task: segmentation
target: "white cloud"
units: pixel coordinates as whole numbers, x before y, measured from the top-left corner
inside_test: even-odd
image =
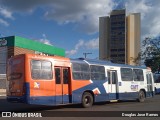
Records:
[[[73,49],[75,50],[66,51],[66,56],[71,56],[77,53],[77,50]]]
[[[141,18],[144,19],[144,18],[148,12],[149,12],[152,7],[151,8],[151,4],[150,4],[145,0],[130,0],[132,1],[127,1],[125,5],[127,9],[127,13],[131,13],[140,12],[141,14]]]
[[[67,51],[66,50],[66,55],[69,56],[73,55],[77,53],[78,53],[79,50],[81,50],[81,48],[92,50],[94,49],[98,49],[99,47],[99,40],[97,37],[96,39],[92,39],[87,41],[88,42],[84,42],[84,40],[79,40],[77,44],[75,45],[74,49]]]
[[[14,19],[13,15],[12,17],[12,12],[11,12],[8,10],[2,7],[0,7],[0,14],[6,18]]]
[[[11,0],[0,0],[0,4],[1,4],[8,7],[7,8],[11,11],[16,12],[24,12],[24,11],[28,12],[32,11],[33,12],[36,8],[40,7],[41,8],[45,8],[45,14],[44,16],[48,19],[53,20],[61,24],[76,23],[75,29],[82,31],[86,33],[90,34],[98,32],[99,18],[101,16],[107,15],[112,9],[113,8],[115,3],[114,4],[113,0],[91,0],[93,1],[85,0],[26,0],[28,1],[20,0],[14,0],[14,2]]]
[[[9,26],[9,23],[6,21],[0,18],[0,24],[1,24],[5,26]]]
[[[160,9],[160,1],[158,0],[131,0],[126,2],[126,6],[128,13],[131,12],[129,13],[136,12],[141,13],[141,34],[143,40],[145,37],[152,36],[156,36],[160,34],[160,15],[159,17]]]
[[[48,45],[52,45],[52,42],[51,44],[50,40],[47,39],[46,34],[42,34],[43,39],[42,37],[39,41],[43,43]]]
[[[76,23],[76,27],[75,28],[86,33],[90,34],[98,32],[99,18],[101,16],[107,15],[112,9],[114,5],[113,1],[111,0],[103,0],[99,1],[95,0],[90,1],[82,0],[81,1],[69,0],[65,1],[63,0],[63,2],[55,2],[51,5],[54,5],[46,12],[45,17],[56,21],[60,24],[75,23]]]
[[[67,51],[66,50],[66,55],[69,56],[76,54],[80,48],[84,45],[84,41],[83,40],[79,40],[77,44],[75,45],[74,49]]]
[[[99,39],[97,38],[95,39],[93,39],[85,43],[86,48],[89,49],[98,49],[99,47]]]
[[[107,16],[111,10],[117,6],[125,5],[127,12],[127,13],[140,12],[141,14],[141,23],[142,29],[141,33],[142,37],[150,35],[154,36],[159,35],[160,31],[159,32],[160,24],[160,15],[159,17],[160,9],[160,1],[158,0],[123,0],[119,1],[115,0],[91,0],[93,1],[87,0],[13,0],[4,0],[0,0],[0,5],[5,7],[0,7],[0,14],[7,18],[12,18],[13,13],[18,11],[19,12],[33,12],[37,8],[43,8],[45,17],[50,20],[53,20],[61,24],[75,23],[75,27],[74,29],[81,31],[85,33],[92,34],[98,32],[99,17],[102,16]],[[1,22],[2,24],[2,19]]]

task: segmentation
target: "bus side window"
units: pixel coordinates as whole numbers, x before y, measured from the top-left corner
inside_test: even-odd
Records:
[[[31,75],[33,79],[38,80],[43,80],[41,79],[46,80],[51,80],[53,78],[52,71],[52,63],[50,61],[38,60],[32,60],[31,63]]]
[[[104,66],[102,66],[90,65],[91,73],[91,79],[94,80],[105,80],[106,79],[105,76],[105,70]]]
[[[133,69],[133,73],[134,81],[144,81],[143,72],[141,69]]]
[[[121,77],[122,81],[133,81],[133,73],[131,68],[121,68]]]

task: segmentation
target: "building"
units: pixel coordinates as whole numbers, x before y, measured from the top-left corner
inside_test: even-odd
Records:
[[[126,16],[126,11],[124,10],[113,10],[110,14],[110,16],[100,17],[99,20],[99,58],[102,60],[110,60],[115,63],[127,64],[131,64],[134,65],[134,60],[140,51],[140,46],[137,50],[136,44],[138,44],[139,47],[140,45],[140,14],[132,14],[127,17]],[[134,31],[133,29],[137,30],[135,32],[137,33],[130,33]],[[129,46],[128,44],[132,45],[133,43],[135,46]],[[134,28],[132,27],[133,25],[134,23]],[[133,50],[133,47],[134,47],[135,50]],[[137,23],[138,21],[138,25]]]
[[[127,16],[127,63],[131,65],[139,64],[139,61],[134,60],[138,57],[138,53],[140,52],[140,32],[141,34],[140,29],[141,29],[140,26],[141,22],[140,24],[140,13],[134,13]]]
[[[65,51],[64,49],[49,45],[44,44],[40,42],[31,40],[24,38],[16,36],[9,36],[11,37],[6,37],[0,38],[0,89],[5,89],[6,87],[6,67],[7,59],[13,56],[20,54],[30,53],[35,54],[43,54],[50,55],[65,56]]]
[[[108,16],[104,17],[100,17],[99,22],[99,50],[100,54],[99,52],[99,58],[102,60],[108,60],[110,58],[109,55],[109,49],[108,51],[109,47],[109,43],[110,45],[109,40],[110,38],[109,37],[110,31],[107,29],[110,28],[110,23],[109,25],[110,21],[110,20]]]

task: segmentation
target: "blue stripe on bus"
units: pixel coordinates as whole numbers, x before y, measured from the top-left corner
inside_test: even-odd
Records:
[[[51,105],[55,106],[61,104],[66,104],[71,103],[69,100],[70,95],[64,95],[63,98],[65,99],[63,99],[65,102],[60,101],[56,101],[59,100],[63,97],[62,96],[31,96],[28,100],[27,98],[27,103],[31,104],[44,105]],[[138,97],[138,92],[130,92],[128,93],[118,93],[119,97],[119,99],[116,99],[119,100],[136,100]],[[118,94],[116,93],[109,93],[111,94],[100,95],[102,94],[96,95],[95,96],[96,101],[94,102],[99,102],[112,100],[117,100],[115,99],[112,99]],[[75,104],[77,103],[81,103],[81,98],[80,94],[76,94],[73,99],[72,103]],[[24,102],[23,100],[26,100],[24,96],[22,97],[9,97],[12,98],[8,100],[14,101],[21,102],[19,101]],[[151,93],[153,96],[153,92],[147,92],[146,95],[146,97],[151,97]],[[69,102],[67,102],[65,101],[67,101]]]
[[[70,95],[64,95],[63,98],[63,102],[62,100],[62,96],[38,96],[30,97],[29,103],[31,104],[46,105],[55,105],[64,104],[68,104],[69,103],[69,99]]]
[[[95,80],[91,81],[94,82],[88,85],[78,89],[72,92],[72,95],[73,99],[72,99],[74,103],[80,103],[82,99],[82,95],[84,91],[90,90],[91,91],[95,89],[96,88],[98,88],[101,94],[96,96],[95,99],[96,102],[100,101],[104,101],[104,100],[108,99],[108,96],[105,89],[103,84],[108,81],[105,80]]]
[[[24,96],[26,104],[27,102],[28,104],[30,97],[30,84],[27,82],[25,82],[24,85],[24,87],[26,91],[24,92],[26,92]]]

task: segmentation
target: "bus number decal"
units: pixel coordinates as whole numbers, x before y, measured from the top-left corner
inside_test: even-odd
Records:
[[[133,91],[137,91],[138,89],[138,85],[131,85],[131,90]]]

